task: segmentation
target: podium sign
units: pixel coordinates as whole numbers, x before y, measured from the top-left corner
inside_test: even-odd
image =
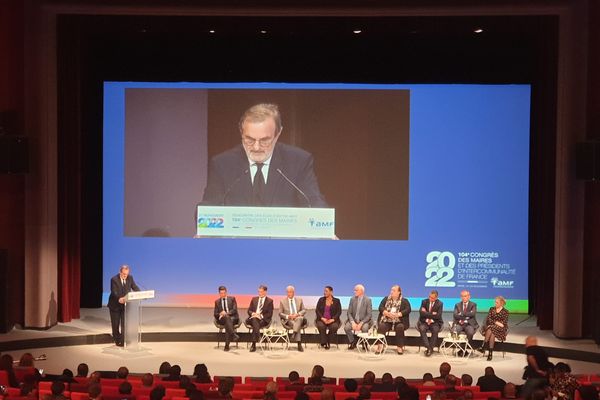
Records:
[[[197,206],[196,233],[198,237],[236,237],[267,238],[297,238],[320,239],[335,239],[335,208],[304,208],[282,207],[244,207],[222,206]]]
[[[141,334],[142,312],[141,302],[142,300],[154,298],[154,290],[148,290],[146,291],[133,291],[128,293],[126,297],[125,308],[125,321],[124,344],[124,349],[131,351],[138,351],[142,350],[140,346],[141,342]]]

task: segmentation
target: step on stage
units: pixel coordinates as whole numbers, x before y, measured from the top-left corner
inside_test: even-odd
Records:
[[[504,380],[520,384],[525,359],[523,343],[527,336],[533,335],[539,337],[539,344],[547,349],[554,362],[562,360],[570,364],[574,373],[600,373],[600,347],[590,340],[559,340],[550,331],[541,331],[536,327],[535,318],[524,315],[512,315],[509,324],[509,334],[506,343],[497,345],[493,361],[489,362],[478,353],[469,359],[447,356],[436,351],[432,357],[424,357],[423,347],[419,353],[420,338],[415,328],[417,313],[411,313],[411,327],[407,332],[405,355],[395,354],[395,346],[390,345],[386,353],[379,357],[367,357],[357,351],[347,351],[347,340],[341,327],[339,331],[339,348],[333,343],[330,350],[319,349],[317,332],[314,326],[314,310],[309,310],[307,317],[310,323],[304,339],[307,343],[304,353],[299,353],[293,344],[287,352],[248,351],[246,341],[250,337],[242,324],[239,330],[241,340],[238,347],[233,343],[230,352],[222,352],[222,342],[213,323],[212,309],[147,307],[143,311],[142,343],[143,351],[131,352],[113,345],[110,335],[110,317],[107,309],[82,309],[80,319],[42,331],[13,329],[10,333],[0,335],[0,352],[12,354],[16,360],[25,350],[36,356],[47,354],[47,360],[37,362],[36,366],[48,373],[60,373],[65,367],[75,370],[79,362],[87,362],[92,370],[112,370],[126,364],[132,372],[157,372],[161,362],[166,360],[181,365],[183,373],[191,374],[196,363],[206,363],[212,375],[273,376],[286,376],[290,370],[297,370],[301,376],[309,376],[313,365],[320,364],[325,367],[326,375],[337,377],[358,377],[370,369],[379,376],[385,372],[410,378],[420,377],[426,372],[436,373],[441,362],[448,361],[452,366],[452,373],[458,375],[468,373],[476,378],[482,375],[485,367],[491,365]],[[445,321],[452,320],[451,312],[443,315]],[[479,333],[475,337],[477,346],[482,338]],[[246,316],[246,309],[240,309],[240,316]],[[482,321],[486,314],[478,314],[478,321]],[[439,336],[444,337],[448,332],[447,328]],[[221,340],[221,347],[217,348],[217,340]]]

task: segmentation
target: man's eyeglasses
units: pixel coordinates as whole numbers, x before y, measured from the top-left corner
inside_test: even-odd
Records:
[[[242,139],[243,143],[247,146],[253,146],[258,142],[260,147],[267,147],[273,143],[274,137],[270,138],[264,138],[257,140],[256,139],[245,136],[243,136]]]

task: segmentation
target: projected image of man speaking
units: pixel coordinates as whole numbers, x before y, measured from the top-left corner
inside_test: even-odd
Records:
[[[209,163],[207,183],[204,193],[202,204],[207,205],[295,207],[329,207],[320,191],[317,179],[313,169],[313,156],[304,150],[278,141],[283,129],[281,114],[276,104],[261,103],[251,107],[244,112],[239,121],[239,129],[241,136],[241,144],[213,157]]]

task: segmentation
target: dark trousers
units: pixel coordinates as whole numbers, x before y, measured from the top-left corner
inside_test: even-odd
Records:
[[[260,329],[269,325],[269,323],[263,319],[254,318],[250,318],[245,322],[252,327],[251,336],[251,340],[254,344],[260,340]]]
[[[380,322],[378,326],[378,334],[384,334],[393,329],[395,332],[396,339],[395,340],[397,346],[402,347],[404,346],[405,336],[404,331],[405,333],[405,328],[402,322],[395,323],[389,322]]]
[[[464,332],[467,336],[467,338],[469,342],[472,340],[476,330],[472,325],[468,324],[461,325],[457,322],[454,326],[455,331],[458,333]]]
[[[224,326],[225,334],[225,344],[228,345],[231,341],[235,332],[234,331],[234,324],[238,321],[233,319],[228,315],[224,315],[226,316],[221,317],[218,321],[219,324]]]
[[[320,320],[316,320],[315,324],[320,336],[320,344],[330,344],[334,339],[340,326],[340,321],[335,321],[330,324],[326,324]]]
[[[417,324],[417,329],[419,330],[424,346],[430,350],[437,345],[438,338],[438,334],[442,327],[439,324],[433,323],[429,325],[426,323],[419,321]],[[431,332],[431,338],[427,338],[427,332]]]
[[[125,326],[124,328],[125,319],[124,315],[125,311],[124,307],[114,309],[109,309],[111,321],[112,328],[112,332],[113,340],[117,343],[123,343],[124,339],[123,334],[124,336],[124,332]]]

